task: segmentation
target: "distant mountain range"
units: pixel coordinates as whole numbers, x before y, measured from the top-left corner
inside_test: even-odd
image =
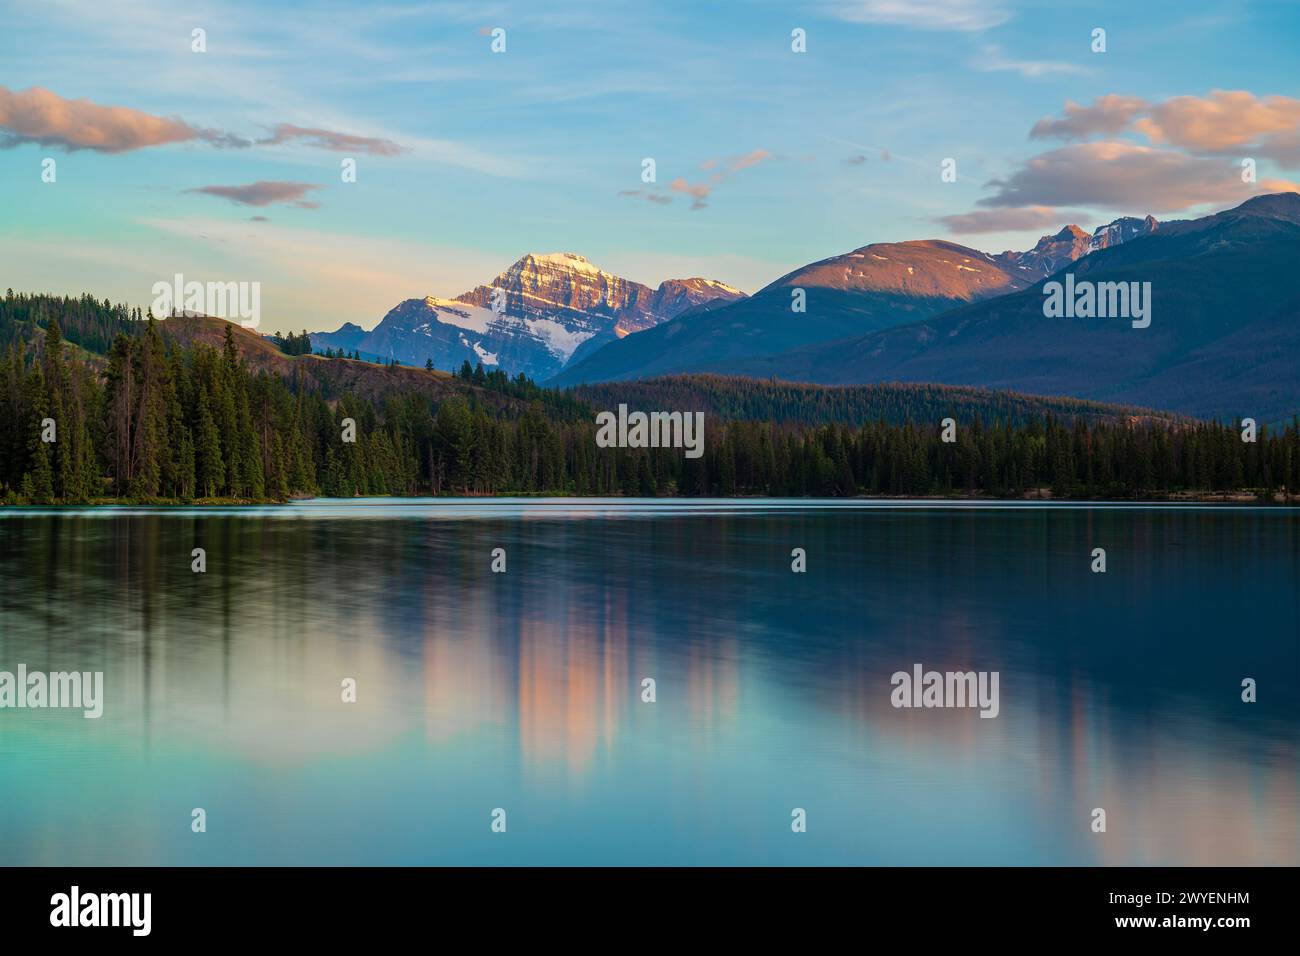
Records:
[[[1195,220],[1159,223],[1152,219],[1121,218],[1090,235],[1070,226],[1026,252],[990,255],[949,243],[931,241],[873,245],[797,270],[745,300],[720,308],[690,310],[674,320],[607,346],[562,371],[549,384],[568,385],[691,372],[709,372],[830,384],[853,384],[896,381],[972,385],[1160,408],[1201,417],[1249,416],[1275,423],[1300,411],[1300,288],[1294,277],[1300,257],[1300,194],[1284,193],[1256,197],[1229,211]],[[1066,272],[1094,282],[1151,282],[1153,322],[1143,330],[1115,318],[1045,318],[1043,283]],[[791,290],[805,288],[807,313],[791,312]]]
[[[689,311],[655,329],[573,361],[550,382],[558,385],[694,371],[739,372],[750,358],[768,357],[927,319],[965,305],[1022,290],[1062,266],[1100,249],[1109,248],[1155,230],[1159,224],[1149,216],[1146,220],[1123,218],[1090,233],[1069,225],[1054,236],[1043,236],[1032,250],[994,255],[947,241],[927,240],[873,244],[794,270],[747,299],[724,307]],[[803,312],[797,311],[796,290],[803,290]]]
[[[731,372],[839,384],[883,381],[967,384],[1154,407],[1206,418],[1249,417],[1276,423],[1300,412],[1300,289],[1294,275],[1300,256],[1300,194],[1261,196],[1229,211],[1197,220],[1167,224],[1149,236],[1090,254],[1069,266],[1077,281],[1151,283],[1152,321],[1149,328],[1133,329],[1128,321],[1109,318],[1047,319],[1043,310],[1043,281],[1022,291],[957,309],[927,321],[739,363]]]
[[[994,259],[1015,269],[1025,278],[1032,282],[1051,275],[1065,266],[1095,251],[1115,246],[1155,231],[1160,223],[1149,215],[1144,218],[1123,217],[1099,228],[1090,234],[1076,225],[1067,225],[1056,235],[1042,237],[1033,249],[1022,253],[1005,252]]]
[[[1041,238],[1031,250],[993,254],[943,240],[872,244],[797,269],[750,296],[713,279],[672,279],[651,288],[601,270],[577,254],[526,255],[495,279],[454,299],[410,299],[399,304],[370,332],[350,323],[332,333],[312,333],[313,348],[356,352],[365,358],[452,369],[467,361],[562,386],[701,372],[839,385],[897,381],[979,386],[1156,408],[1202,417],[1248,416],[1274,423],[1300,410],[1300,312],[1293,272],[1300,241],[1300,194],[1257,196],[1232,210],[1195,220],[1158,223],[1152,216],[1119,218],[1090,233],[1072,224]],[[1081,281],[1151,283],[1153,323],[1143,330],[1112,318],[1046,318],[1043,308],[1043,284],[1068,272]]]
[[[527,254],[487,285],[481,285],[453,300],[431,297],[401,301],[370,333],[349,322],[333,333],[311,333],[313,350],[338,349],[372,359],[396,359],[405,364],[423,365],[430,359],[437,368],[452,369],[466,361],[541,380],[551,377],[568,363],[632,333],[648,329],[696,306],[713,302],[730,302],[745,297],[742,292],[715,280],[696,278],[666,280],[655,289],[601,270],[579,254],[561,253],[544,255]]]

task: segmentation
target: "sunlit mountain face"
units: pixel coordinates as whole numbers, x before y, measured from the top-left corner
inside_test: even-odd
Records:
[[[704,371],[831,384],[919,382],[977,386],[1134,404],[1214,419],[1249,417],[1274,424],[1286,422],[1300,405],[1300,315],[1287,264],[1300,254],[1300,193],[1263,195],[1210,217],[1158,224],[1151,220],[1120,219],[1091,235],[1071,227],[1043,240],[1029,253],[992,256],[931,242],[869,248],[803,269],[742,302],[678,320],[615,344],[567,368],[553,380],[560,384],[642,378],[650,374]],[[1140,330],[1123,318],[1048,318],[1044,304],[1046,284],[1069,274],[1084,282],[1150,289],[1151,323]],[[806,284],[807,316],[790,312],[791,286]],[[924,253],[925,267],[908,264],[900,252]],[[936,273],[943,283],[922,284]]]
[[[575,358],[634,332],[650,328],[700,304],[733,302],[745,295],[721,282],[699,278],[665,280],[657,290],[603,271],[578,254],[560,253],[545,255],[525,255],[488,285],[479,286],[454,300],[429,297],[404,301],[387,313],[373,331],[361,335],[358,327],[347,325],[336,332],[312,334],[313,347],[358,352],[364,357],[421,365],[431,360],[436,368],[456,369],[465,361],[541,380],[550,377]]]
[[[875,243],[794,270],[743,301],[714,300],[649,333],[600,351],[588,350],[572,359],[551,381],[558,386],[697,371],[749,373],[750,365],[764,369],[760,374],[809,381],[805,357],[786,354],[825,345],[833,354],[837,343],[896,326],[910,326],[972,302],[992,299],[1025,289],[1088,254],[1152,233],[1158,225],[1152,216],[1143,219],[1120,218],[1090,234],[1074,224],[1041,239],[1030,251],[993,254],[944,240],[917,240],[898,243]]]

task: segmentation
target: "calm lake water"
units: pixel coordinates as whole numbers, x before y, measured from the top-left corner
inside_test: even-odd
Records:
[[[1275,508],[851,503],[794,501],[392,500],[302,502],[280,508],[16,510],[0,511],[0,669],[104,671],[105,715],[96,721],[75,710],[0,709],[0,864],[1300,864],[1300,512]],[[927,669],[998,671],[1001,712],[992,720],[971,709],[894,709],[890,675],[919,663]],[[1258,703],[1240,701],[1244,677],[1258,680]],[[190,832],[193,807],[207,810],[207,833]],[[790,572],[794,547],[807,550],[807,573]],[[207,573],[191,572],[192,548],[206,549]],[[491,573],[492,549],[506,549],[507,573]],[[1091,833],[1091,810],[1106,809],[1107,832]],[[1107,573],[1090,572],[1095,547],[1106,548]],[[791,832],[792,809],[807,811],[807,833]],[[506,809],[507,833],[491,832],[493,808]],[[357,680],[357,702],[341,701],[343,679]],[[641,680],[656,680],[656,702],[641,702]]]

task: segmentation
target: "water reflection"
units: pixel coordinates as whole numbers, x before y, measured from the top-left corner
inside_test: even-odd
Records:
[[[65,712],[0,710],[0,861],[14,863],[556,863],[1300,863],[1299,516],[1279,509],[992,508],[736,502],[528,503],[311,502],[284,509],[160,512],[136,509],[0,515],[0,668],[105,670],[107,711],[99,722]],[[1001,716],[981,721],[975,711],[894,710],[888,676],[917,662],[936,670],[999,670]],[[509,807],[509,840],[492,842],[485,820],[491,806]],[[214,831],[197,838],[188,832],[189,807],[208,806]],[[796,839],[787,826],[792,806],[809,809],[810,831]],[[1239,702],[1241,677],[1260,680],[1260,703]],[[1109,573],[1089,573],[1090,551],[1107,548]],[[807,549],[808,574],[790,573],[791,548]],[[1107,808],[1108,833],[1091,834],[1089,812]],[[494,547],[507,549],[508,573],[490,573]],[[206,549],[208,572],[191,573],[191,548]],[[358,703],[341,703],[340,681],[357,680]],[[656,680],[657,703],[640,702],[644,677]]]

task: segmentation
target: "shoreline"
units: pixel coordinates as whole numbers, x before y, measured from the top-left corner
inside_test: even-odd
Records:
[[[1276,492],[1269,497],[1250,491],[1194,493],[1190,492],[1173,492],[1157,496],[1090,496],[1086,497],[1054,496],[1045,488],[1035,492],[1000,496],[980,494],[916,495],[867,495],[790,498],[770,495],[629,497],[618,495],[576,495],[568,493],[516,493],[485,495],[373,495],[337,498],[321,495],[296,495],[283,499],[208,498],[198,499],[154,499],[102,498],[72,501],[36,501],[18,500],[0,501],[0,510],[24,508],[100,508],[129,507],[168,508],[200,508],[284,506],[303,501],[328,501],[340,503],[381,499],[435,502],[439,501],[545,499],[557,498],[600,501],[654,501],[666,503],[706,500],[741,501],[813,500],[828,501],[971,502],[975,503],[1052,502],[1079,504],[1195,504],[1300,506],[1300,494]]]

